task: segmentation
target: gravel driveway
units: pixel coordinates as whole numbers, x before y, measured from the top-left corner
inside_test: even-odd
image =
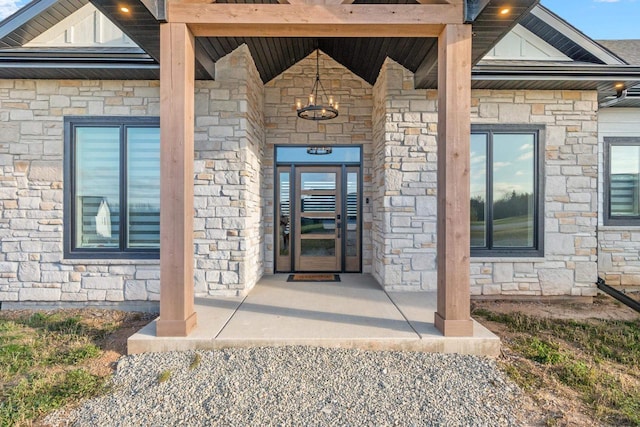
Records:
[[[300,426],[384,426],[388,425],[489,426],[521,425],[522,411],[519,407],[522,395],[518,388],[498,370],[493,359],[461,355],[315,348],[309,347],[283,347],[198,351],[201,359],[197,367],[190,367],[196,352],[178,352],[134,355],[121,358],[109,394],[87,402],[71,414],[78,426],[166,426],[170,425],[205,426],[265,426],[269,425]],[[169,379],[159,384],[158,375],[167,369],[172,373]],[[57,419],[54,414],[49,421]]]

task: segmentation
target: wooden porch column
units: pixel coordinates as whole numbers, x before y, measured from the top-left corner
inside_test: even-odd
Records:
[[[161,246],[160,265],[161,269],[160,304],[160,317],[157,323],[157,336],[187,336],[196,325],[196,314],[194,310],[193,251],[193,184],[194,138],[194,83],[195,75],[194,38],[186,24],[180,23],[166,23],[160,25],[161,58],[160,73],[161,176],[160,237]]]
[[[457,24],[450,24],[445,26],[438,38],[438,148],[437,197],[438,201],[437,260],[438,277],[437,292],[437,311],[435,315],[435,326],[446,336],[472,336],[473,326],[470,316],[470,119],[471,84],[471,25]]]

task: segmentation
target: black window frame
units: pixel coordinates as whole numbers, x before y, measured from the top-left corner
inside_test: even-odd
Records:
[[[640,137],[603,137],[604,147],[604,172],[603,180],[604,184],[603,193],[603,208],[604,212],[603,219],[604,226],[640,226],[640,215],[634,216],[611,216],[610,180],[611,172],[611,146],[636,146],[640,147]]]
[[[64,121],[64,200],[63,239],[64,245],[63,254],[65,259],[160,259],[160,248],[127,248],[126,243],[128,235],[127,218],[127,198],[126,189],[127,175],[126,132],[127,128],[146,127],[160,127],[160,118],[153,116],[135,116],[131,117],[117,116],[65,116]],[[118,248],[75,248],[75,242],[75,211],[76,207],[74,206],[76,161],[75,156],[75,129],[81,127],[120,127],[120,178],[119,182],[120,200],[120,231]]]
[[[486,181],[485,220],[487,225],[486,232],[486,247],[470,247],[470,253],[471,257],[544,257],[544,189],[545,125],[517,124],[471,124],[471,134],[482,134],[487,135],[486,174]],[[493,149],[493,138],[494,134],[534,134],[534,194],[534,230],[533,237],[534,241],[532,247],[492,247],[492,228],[493,220],[492,216],[493,194]]]

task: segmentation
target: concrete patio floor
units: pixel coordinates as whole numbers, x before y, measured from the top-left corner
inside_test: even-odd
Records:
[[[500,339],[480,324],[474,321],[474,337],[443,337],[433,324],[436,307],[436,292],[385,292],[369,274],[340,274],[341,282],[287,282],[287,274],[264,276],[246,297],[227,298],[215,297],[194,299],[198,319],[197,328],[187,337],[156,337],[156,320],[128,339],[128,353],[179,351],[198,349],[212,349],[234,347],[301,345],[382,350],[400,350],[471,354],[495,357],[500,353]]]

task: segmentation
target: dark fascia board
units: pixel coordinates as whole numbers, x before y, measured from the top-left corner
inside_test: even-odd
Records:
[[[563,19],[542,5],[539,5],[531,10],[530,21],[538,20],[545,24],[545,31],[548,34],[540,34],[529,26],[527,21],[523,22],[524,26],[546,41],[549,33],[553,33],[569,41],[574,45],[582,49],[585,57],[590,55],[603,64],[610,65],[623,65],[628,63],[624,60],[599,44]],[[553,46],[562,51],[562,46]],[[566,55],[571,57],[573,55]]]
[[[140,0],[150,13],[154,16],[157,21],[162,22],[167,22],[166,11],[166,5],[165,0]]]
[[[22,45],[14,41],[12,35],[17,39],[22,39],[25,37],[16,33],[23,27],[28,25],[31,21],[38,21],[39,17],[50,9],[58,14],[62,16],[69,9],[78,9],[89,2],[86,0],[77,0],[73,1],[67,0],[34,0],[0,23],[0,48],[5,47],[16,47]],[[61,20],[49,16],[46,21],[41,23],[41,25],[50,27]],[[30,39],[20,40],[23,43],[30,41]]]
[[[569,80],[576,79],[611,80],[615,80],[623,82],[640,80],[640,67],[636,66],[624,65],[611,66],[603,65],[578,65],[570,63],[566,65],[561,65],[545,66],[541,65],[531,66],[511,66],[483,64],[474,66],[472,73],[477,77],[482,77],[487,80],[496,79],[502,80],[506,77],[523,80],[532,79],[543,79],[548,78]]]
[[[484,9],[488,5],[491,0],[466,0],[465,5],[465,23],[473,23]]]
[[[503,82],[510,82],[511,88],[527,89],[546,81],[545,89],[558,89],[567,90],[571,89],[584,90],[587,83],[592,83],[592,90],[597,88],[599,101],[615,96],[618,91],[616,84],[622,83],[628,88],[632,98],[640,79],[640,67],[625,65],[614,66],[587,64],[582,64],[578,66],[574,64],[546,66],[524,66],[512,67],[482,64],[475,66],[472,71],[472,81],[481,82],[494,82],[501,87]]]

